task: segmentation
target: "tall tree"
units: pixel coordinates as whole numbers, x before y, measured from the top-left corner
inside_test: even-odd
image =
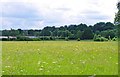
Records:
[[[119,1],[117,5],[118,11],[119,12],[115,14],[115,21],[114,19],[115,24],[120,24],[120,3]]]
[[[81,39],[82,34],[83,33],[79,30],[76,35],[77,35],[77,38]]]
[[[86,28],[83,33],[82,35],[82,39],[93,39],[93,35],[94,37],[93,33],[90,28]]]
[[[114,21],[118,28],[117,27],[118,31],[118,36],[120,39],[120,3],[119,1],[117,5],[118,11],[118,13],[116,13],[115,18],[115,20]]]
[[[93,30],[94,32],[99,31],[103,31],[104,29],[105,24],[106,26],[105,22],[98,22],[100,23],[96,23],[93,28]]]
[[[78,25],[77,28],[78,30],[83,31],[87,28],[87,25],[86,24],[82,24],[82,23]]]

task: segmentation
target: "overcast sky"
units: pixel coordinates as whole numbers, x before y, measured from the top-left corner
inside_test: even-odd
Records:
[[[18,28],[25,29],[41,29],[46,26],[61,26],[73,24],[77,24],[84,23],[88,25],[93,25],[98,22],[114,22],[115,13],[117,12],[116,3],[119,1],[117,0],[1,0],[0,3],[0,9],[1,7],[0,14],[0,24],[2,27],[1,29],[11,29],[9,28],[18,29]]]

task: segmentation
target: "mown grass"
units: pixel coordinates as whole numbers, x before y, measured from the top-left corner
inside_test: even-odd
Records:
[[[35,42],[32,41],[28,42],[2,42],[2,65],[2,74],[5,75],[95,75],[117,75],[118,73],[118,47],[117,42],[87,42],[81,41],[83,42],[73,41],[39,41]]]

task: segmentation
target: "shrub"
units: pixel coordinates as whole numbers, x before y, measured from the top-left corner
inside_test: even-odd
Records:
[[[108,41],[108,39],[104,37],[98,37],[93,40],[95,41]]]
[[[72,34],[69,36],[68,35],[68,39],[73,40],[77,40],[77,39],[76,35]]]
[[[41,41],[41,39],[39,38],[33,38],[32,41]]]
[[[16,41],[18,39],[14,38],[9,38],[9,41]]]
[[[31,41],[33,40],[27,37],[21,36],[22,37],[18,36],[17,39],[17,41]]]
[[[95,38],[94,41],[101,41],[101,39],[99,38]]]
[[[18,39],[14,38],[3,38],[0,40],[5,41],[16,41]]]
[[[101,41],[108,41],[108,39],[104,37],[101,37]]]
[[[50,40],[50,37],[44,36],[45,37],[40,37],[41,40]]]
[[[77,41],[80,41],[80,38],[78,38]]]
[[[67,42],[69,40],[67,36],[65,39]]]
[[[112,40],[113,41],[117,41],[117,38],[114,37]]]
[[[9,41],[9,39],[7,38],[3,38],[0,40],[5,41]]]
[[[55,40],[55,37],[51,37],[50,35],[50,40]]]

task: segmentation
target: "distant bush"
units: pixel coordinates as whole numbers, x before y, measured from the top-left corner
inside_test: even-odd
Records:
[[[108,39],[104,37],[99,36],[95,36],[93,40],[96,41],[108,41]]]
[[[111,40],[113,41],[117,41],[118,38],[115,37]]]
[[[9,39],[7,38],[3,38],[0,40],[5,41],[9,41]]]
[[[101,37],[101,41],[108,41],[108,39],[104,37]]]
[[[44,36],[39,38],[42,40],[50,40],[50,37]]]
[[[95,38],[94,41],[101,41],[101,39],[99,38]]]
[[[39,37],[39,39],[44,40],[55,40],[57,38],[50,36],[41,36],[43,37]]]
[[[80,38],[78,38],[77,41],[80,41]]]
[[[50,40],[55,40],[55,37],[50,36]]]
[[[27,37],[22,36],[18,36],[17,39],[17,41],[31,41],[33,40]]]
[[[15,38],[4,38],[0,39],[0,40],[5,41],[14,41],[18,39]]]
[[[68,39],[71,40],[77,40],[77,38],[74,34],[70,34],[72,35],[68,36]]]
[[[39,38],[32,38],[31,42],[32,41],[41,41],[41,39]]]
[[[69,41],[68,37],[66,37],[65,40],[68,41]]]
[[[15,38],[10,38],[7,40],[12,41],[18,40]]]

